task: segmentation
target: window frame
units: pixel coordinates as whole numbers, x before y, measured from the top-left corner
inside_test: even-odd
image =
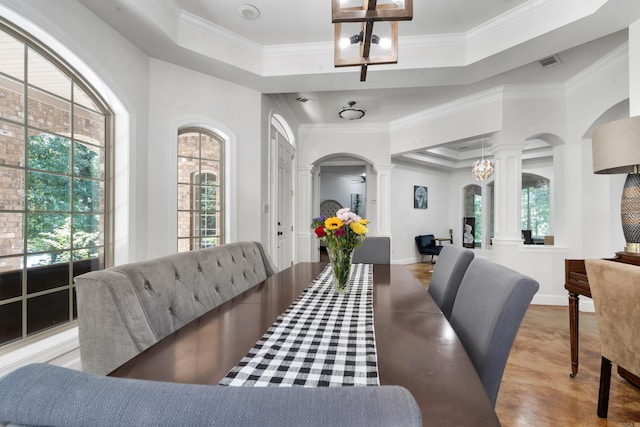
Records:
[[[20,103],[25,115],[20,121],[7,118],[0,119],[1,123],[23,128],[23,163],[13,168],[24,173],[21,185],[23,196],[21,209],[5,209],[1,212],[10,212],[22,216],[22,251],[3,255],[0,259],[15,258],[22,258],[21,267],[16,271],[21,271],[21,290],[18,296],[0,301],[0,306],[21,302],[21,335],[0,344],[0,351],[4,353],[77,327],[77,316],[74,277],[84,272],[107,267],[113,263],[113,172],[113,131],[114,119],[112,110],[100,95],[85,78],[58,53],[25,30],[0,16],[0,31],[22,43],[24,72],[21,79],[6,73],[1,74],[4,78],[20,84],[24,91]],[[34,292],[28,291],[29,277],[38,267],[29,267],[27,259],[35,254],[29,250],[28,243],[27,217],[36,211],[30,211],[27,200],[28,194],[28,174],[42,171],[29,167],[29,137],[34,131],[44,134],[57,136],[68,140],[70,161],[68,173],[58,176],[67,176],[70,182],[88,177],[74,171],[74,150],[77,144],[95,146],[104,152],[100,164],[103,174],[97,179],[89,177],[103,187],[103,203],[97,214],[102,216],[100,244],[92,246],[102,253],[96,258],[87,258],[88,262],[97,259],[97,267],[93,261],[87,271],[78,270],[73,256],[74,250],[73,236],[70,232],[70,242],[64,250],[70,252],[69,260],[44,266],[44,269],[55,266],[66,265],[68,269],[66,284]],[[30,90],[34,89],[69,103],[69,136],[30,123],[29,114]],[[29,332],[29,301],[42,296],[51,295],[68,290],[68,316],[66,320]],[[52,93],[40,86],[31,84],[28,72],[29,54],[32,50],[35,53],[69,80],[70,89],[67,97]],[[76,113],[76,108],[100,114],[103,122],[103,139],[98,146],[83,138],[77,140],[74,131],[77,117],[84,117]],[[74,209],[73,183],[69,195],[69,208],[64,214],[71,218],[88,213]],[[75,98],[76,88],[82,91],[84,96],[88,97],[93,106],[89,106]],[[47,254],[57,252],[52,249],[36,252]]]
[[[177,147],[176,157],[177,171],[177,178],[176,182],[177,188],[177,234],[176,247],[178,252],[202,249],[213,245],[203,244],[204,240],[215,239],[214,247],[223,244],[227,241],[225,222],[225,213],[226,197],[225,186],[226,140],[219,132],[206,128],[193,125],[177,129]],[[200,197],[204,189],[200,178],[206,175],[214,175],[216,184],[203,186],[214,189],[216,207],[213,215],[217,217],[216,224],[216,235],[203,235],[201,226],[204,216],[208,217],[212,215],[211,211],[202,211],[201,206],[195,206],[201,203]],[[199,135],[198,156],[186,156],[180,154],[180,136],[188,133],[195,133]],[[202,138],[203,134],[215,140],[218,144],[217,160],[202,158]],[[184,235],[185,224],[181,224],[181,213],[185,214],[187,210],[181,208],[181,195],[180,186],[189,185],[189,204],[188,217],[190,222],[188,228],[188,236]],[[183,160],[197,162],[199,166],[197,170],[188,171],[189,181],[182,182],[180,178],[181,174],[180,168]],[[218,167],[217,172],[202,169],[202,160],[209,162],[217,161]],[[180,244],[188,240],[188,248]],[[182,215],[183,219],[188,215]]]
[[[523,230],[532,230],[532,238],[539,240],[544,238],[550,232],[552,211],[551,202],[551,180],[541,175],[525,172],[522,173],[521,198],[521,226]],[[531,216],[530,199],[531,189],[540,188],[536,183],[542,182],[546,188],[547,196],[548,213],[546,218],[547,230],[547,234],[537,235],[538,227],[532,227]],[[525,205],[525,191],[527,195],[527,202]],[[523,214],[527,211],[527,215]]]

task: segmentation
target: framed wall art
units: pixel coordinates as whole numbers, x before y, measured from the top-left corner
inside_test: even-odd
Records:
[[[425,186],[414,186],[414,208],[419,209],[426,209],[428,206],[428,188]]]

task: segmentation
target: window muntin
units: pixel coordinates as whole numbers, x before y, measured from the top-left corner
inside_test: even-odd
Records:
[[[73,277],[92,270],[103,268],[105,263],[106,147],[109,112],[98,98],[87,93],[85,84],[65,63],[24,33],[0,24],[0,237],[0,346],[72,321],[77,315]]]
[[[178,198],[177,202],[178,210],[178,252],[200,249],[219,245],[224,243],[223,209],[224,201],[222,176],[223,177],[224,140],[212,132],[203,129],[192,128],[180,130],[178,137],[178,157],[177,161],[178,179]]]
[[[542,239],[549,233],[550,227],[550,181],[542,176],[532,174],[522,173],[522,199],[521,218],[523,230],[532,230],[532,238]]]

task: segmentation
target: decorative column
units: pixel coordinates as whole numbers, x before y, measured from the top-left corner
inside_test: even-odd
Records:
[[[314,189],[314,181],[313,176],[316,170],[315,165],[298,166],[297,178],[296,223],[295,222],[296,238],[296,249],[294,252],[294,263],[309,261],[319,261],[318,246],[317,239],[313,238],[310,223],[313,215],[312,213],[314,196],[318,194],[316,189]]]
[[[391,164],[383,165],[375,164],[374,168],[377,174],[377,184],[376,217],[376,236],[391,236],[391,169],[395,166]]]
[[[494,215],[494,237],[493,242],[494,260],[499,263],[504,260],[503,255],[512,252],[512,246],[522,245],[521,222],[522,165],[522,145],[505,145],[492,146],[496,165],[494,175],[495,194]]]

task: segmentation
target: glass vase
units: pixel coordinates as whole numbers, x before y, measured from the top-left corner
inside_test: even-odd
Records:
[[[339,248],[333,248],[327,247],[327,251],[332,271],[334,292],[338,294],[345,294],[349,292],[351,271],[352,264],[353,250],[346,250]]]

